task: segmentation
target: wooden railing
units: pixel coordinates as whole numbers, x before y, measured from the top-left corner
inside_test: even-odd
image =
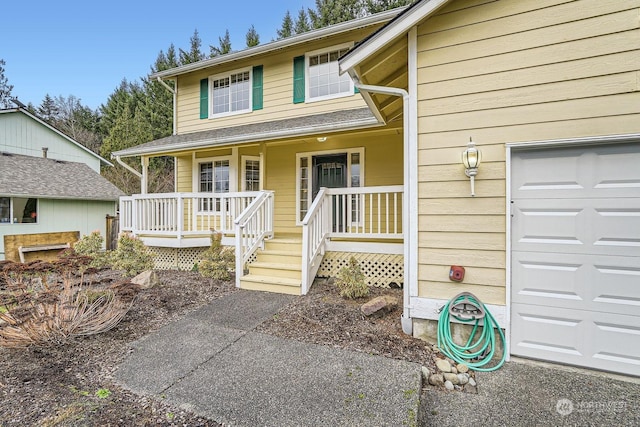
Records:
[[[272,191],[262,191],[235,221],[236,253],[236,286],[239,287],[241,278],[244,274],[244,267],[253,253],[259,248],[264,246],[265,239],[273,237],[273,225],[274,199]]]
[[[369,240],[403,239],[402,224],[403,186],[393,186],[338,188],[322,188],[319,192],[302,222],[303,231],[302,288],[302,294],[306,293],[320,265],[321,258],[325,250],[327,240],[333,238],[351,238]]]
[[[235,234],[235,220],[254,200],[261,193],[257,192],[244,192],[242,193],[225,193],[221,194],[205,193],[173,193],[141,194],[120,198],[120,205],[121,230],[130,231],[137,235],[161,235],[174,236],[179,239],[185,236],[197,234],[206,234],[213,230],[226,234]]]

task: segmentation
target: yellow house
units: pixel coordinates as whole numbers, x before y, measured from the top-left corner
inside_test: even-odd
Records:
[[[404,332],[426,338],[435,327],[441,306],[461,291],[473,292],[486,305],[506,333],[508,354],[640,375],[640,165],[640,0],[422,0],[405,9],[387,12],[155,74],[154,79],[175,81],[175,135],[113,154],[117,157],[142,156],[143,172],[150,156],[169,155],[176,157],[176,194],[138,195],[121,199],[121,223],[169,259],[194,257],[208,242],[210,228],[223,232],[228,244],[235,244],[239,287],[305,294],[316,274],[332,275],[355,254],[370,279],[380,284],[403,283],[404,298],[402,322]],[[463,281],[450,281],[451,266],[465,267]],[[463,165],[463,153],[469,148],[471,164]],[[480,165],[472,164],[478,149]]]
[[[471,292],[487,305],[506,332],[509,354],[640,375],[640,88],[640,0],[453,0],[422,0],[405,10],[401,15],[341,58],[339,67],[357,82],[368,105],[382,121],[391,117],[389,85],[407,91],[406,149],[404,199],[409,211],[405,226],[405,317],[411,318],[414,335],[428,335],[439,315],[436,311],[462,290]],[[466,170],[461,158],[471,137],[483,158],[478,168]],[[449,280],[452,265],[466,267],[463,282]],[[402,75],[406,85],[391,83]]]
[[[121,228],[137,235],[156,253],[159,267],[191,268],[200,253],[210,245],[211,229],[223,234],[223,244],[236,246],[237,258],[236,278],[239,287],[305,295],[316,274],[333,277],[355,255],[373,286],[403,283],[403,153],[402,104],[389,120],[382,122],[372,112],[348,75],[339,75],[338,58],[398,14],[396,10],[337,25],[154,74],[153,79],[173,81],[174,103],[174,135],[113,154],[116,159],[139,155],[142,159],[142,194],[121,198]],[[154,156],[175,157],[175,194],[146,194],[146,172],[149,159]]]

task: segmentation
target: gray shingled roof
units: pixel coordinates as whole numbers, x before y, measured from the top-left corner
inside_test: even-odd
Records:
[[[165,151],[181,150],[230,144],[255,142],[290,137],[297,137],[321,134],[345,130],[381,125],[368,108],[345,110],[302,117],[210,130],[171,136],[156,140],[127,149],[115,152],[112,155],[124,157],[158,153]]]
[[[0,154],[0,196],[14,196],[65,199],[96,200],[116,200],[125,194],[107,180],[84,163],[70,162],[44,158],[5,153]]]

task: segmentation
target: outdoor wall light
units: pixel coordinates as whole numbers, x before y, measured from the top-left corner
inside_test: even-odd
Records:
[[[327,137],[319,137],[318,136],[317,141],[321,143],[326,141],[327,139]]]
[[[478,168],[481,162],[481,152],[476,148],[475,144],[472,140],[472,137],[466,147],[468,148],[462,153],[462,161],[465,167],[465,172],[466,176],[470,178],[471,188],[471,196],[475,196],[474,179],[478,172]]]

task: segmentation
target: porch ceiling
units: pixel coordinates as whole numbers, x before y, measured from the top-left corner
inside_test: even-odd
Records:
[[[320,133],[324,134],[348,130],[362,129],[381,125],[368,108],[361,108],[307,116],[302,118],[296,118],[224,128],[171,136],[156,140],[127,149],[115,152],[111,156],[127,157],[158,154],[207,147],[211,147],[242,143],[259,142],[284,138],[308,136]]]
[[[358,74],[362,83],[367,84],[408,89],[408,67],[407,38],[403,37],[394,42],[376,54],[364,61],[358,68]],[[399,119],[402,115],[402,99],[396,96],[392,96],[376,93],[371,95],[371,98],[386,121],[389,122]]]

